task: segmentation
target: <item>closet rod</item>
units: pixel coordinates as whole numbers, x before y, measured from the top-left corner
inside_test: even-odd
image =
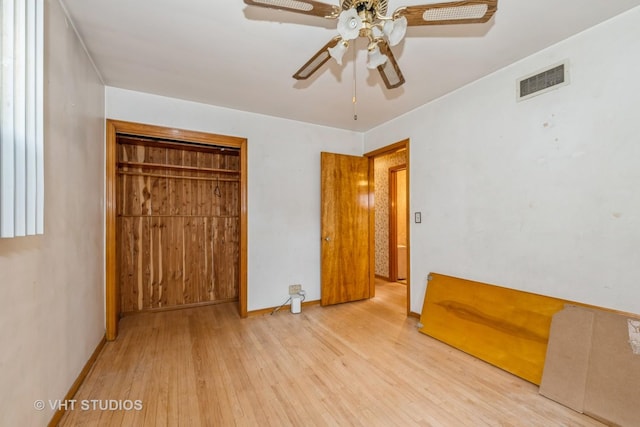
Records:
[[[240,217],[237,215],[188,215],[184,214],[180,215],[176,214],[169,214],[165,215],[159,214],[140,215],[132,214],[118,214],[117,217],[124,218],[201,218],[224,219],[236,219]]]
[[[187,170],[201,172],[228,173],[231,174],[240,174],[240,171],[227,169],[208,168],[192,166],[150,163],[139,162],[119,161],[117,166],[127,166],[138,167],[151,168],[164,169]]]
[[[124,171],[118,171],[117,173],[121,175],[136,176],[148,177],[169,178],[176,179],[195,180],[206,181],[239,182],[239,178],[221,178],[207,177],[187,176],[183,176],[160,174],[147,173]]]

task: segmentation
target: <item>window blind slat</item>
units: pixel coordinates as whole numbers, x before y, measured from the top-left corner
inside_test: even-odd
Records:
[[[14,6],[12,1],[2,1],[2,91],[0,145],[0,237],[12,237],[13,233],[14,214],[13,210],[14,196],[14,163],[13,102],[14,98],[13,89],[13,62]]]
[[[27,103],[26,120],[25,124],[26,146],[26,184],[25,188],[26,194],[26,213],[25,220],[26,234],[31,235],[36,234],[37,186],[36,137],[37,139],[36,126],[36,102]],[[36,11],[35,3],[27,3],[26,20],[26,53],[27,62],[25,78],[26,78],[25,84],[26,98],[35,100],[37,96],[36,87],[37,74],[35,62],[37,58],[37,39],[38,35],[37,28]]]
[[[27,51],[26,34],[27,29],[26,3],[19,0],[15,5],[14,42],[14,112],[14,166],[15,170],[14,219],[14,236],[24,236],[26,232],[26,182],[27,178],[26,171],[26,116],[27,112],[26,107],[27,102],[26,95],[26,75],[27,71],[26,60]]]
[[[2,41],[0,45],[2,60],[0,71],[1,88],[0,121],[2,128],[0,132],[0,237],[12,237],[43,233],[43,142],[43,112],[42,108],[43,70],[43,0],[1,0]]]
[[[36,91],[34,100],[35,116],[35,166],[36,170],[35,185],[35,196],[36,200],[35,211],[35,234],[44,234],[44,5],[42,0],[37,0],[34,2],[35,18],[35,89]]]

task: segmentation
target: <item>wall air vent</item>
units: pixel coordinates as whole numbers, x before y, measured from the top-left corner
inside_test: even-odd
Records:
[[[565,85],[569,83],[568,68],[568,62],[565,61],[519,79],[517,82],[517,100],[520,101],[533,97]]]

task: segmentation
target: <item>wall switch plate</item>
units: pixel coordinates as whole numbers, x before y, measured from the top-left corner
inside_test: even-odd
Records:
[[[302,285],[299,284],[289,285],[289,295],[297,295],[302,289]]]

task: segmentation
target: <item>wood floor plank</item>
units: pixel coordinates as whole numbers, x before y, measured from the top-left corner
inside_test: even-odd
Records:
[[[327,307],[309,306],[296,316],[286,310],[241,320],[233,303],[167,312],[148,313],[125,317],[121,322],[119,339],[107,344],[75,398],[101,400],[142,400],[143,408],[139,411],[68,411],[59,425],[126,426],[410,426],[603,426],[599,422],[540,396],[536,386],[418,332],[417,319],[405,317],[405,285],[379,281],[374,299]]]

